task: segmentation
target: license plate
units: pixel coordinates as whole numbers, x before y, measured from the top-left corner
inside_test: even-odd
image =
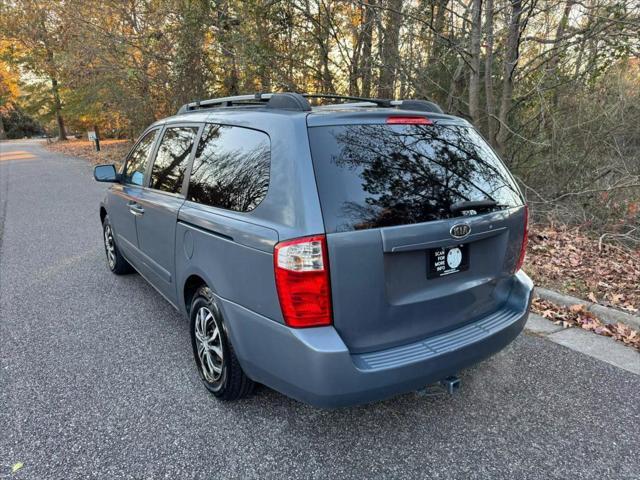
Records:
[[[468,245],[463,244],[452,247],[432,249],[428,251],[428,258],[427,279],[438,278],[461,272],[469,269],[469,260]]]

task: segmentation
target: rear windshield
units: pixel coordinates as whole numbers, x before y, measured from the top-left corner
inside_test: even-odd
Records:
[[[496,210],[522,205],[521,193],[504,165],[478,133],[471,127],[434,124],[430,125],[353,125],[318,127],[309,128],[310,145],[326,231],[330,233],[418,223],[477,213],[472,211],[452,213],[449,206],[462,201],[493,200],[497,202]]]

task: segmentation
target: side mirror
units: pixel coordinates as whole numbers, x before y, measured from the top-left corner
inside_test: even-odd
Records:
[[[118,175],[116,171],[115,165],[111,164],[105,164],[103,165],[97,165],[94,169],[94,177],[96,181],[101,182],[109,182],[113,183],[119,181]]]

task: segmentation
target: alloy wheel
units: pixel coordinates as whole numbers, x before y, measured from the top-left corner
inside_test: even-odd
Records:
[[[104,231],[104,240],[106,253],[109,266],[112,270],[115,266],[116,260],[116,255],[115,244],[112,230],[110,225],[106,225]]]
[[[222,374],[224,357],[221,335],[218,325],[211,310],[206,307],[201,307],[198,311],[195,320],[195,333],[198,357],[202,372],[206,380],[211,383],[217,382],[220,378]]]

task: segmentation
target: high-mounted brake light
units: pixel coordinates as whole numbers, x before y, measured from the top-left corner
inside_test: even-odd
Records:
[[[430,125],[433,123],[431,120],[425,117],[417,116],[391,116],[387,118],[386,124],[403,124]]]
[[[523,238],[520,252],[519,256],[518,261],[514,269],[514,273],[518,271],[522,268],[525,259],[528,242],[528,224],[529,214],[528,205],[525,204],[524,209],[524,227]]]
[[[331,296],[326,238],[323,234],[281,242],[275,246],[274,257],[275,280],[282,312],[285,322],[288,326],[300,328],[331,325],[332,321]]]

